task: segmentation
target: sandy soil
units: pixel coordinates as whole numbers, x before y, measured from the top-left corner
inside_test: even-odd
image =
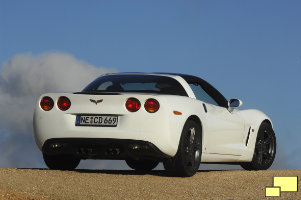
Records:
[[[297,176],[301,177],[301,170],[278,170],[256,171],[233,170],[231,171],[200,171],[194,176],[190,178],[185,178],[169,177],[162,171],[155,171],[149,174],[138,174],[133,171],[84,170],[68,171],[59,171],[43,169],[0,169],[0,200],[29,200],[41,199],[46,200],[55,199],[59,200],[64,199],[78,199],[82,200],[87,199],[162,199],[221,199],[225,200],[240,199],[273,199],[265,197],[265,186],[273,186],[273,176]],[[282,192],[280,197],[274,199],[290,199],[294,200],[301,199],[301,191],[297,192]],[[299,179],[299,191],[300,189],[300,177]]]

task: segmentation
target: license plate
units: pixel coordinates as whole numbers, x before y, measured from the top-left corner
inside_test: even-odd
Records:
[[[77,115],[76,118],[76,126],[101,126],[112,127],[116,127],[118,123],[118,116],[108,115]]]

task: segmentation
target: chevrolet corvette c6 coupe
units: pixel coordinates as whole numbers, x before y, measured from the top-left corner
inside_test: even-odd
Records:
[[[276,152],[276,138],[270,118],[261,111],[253,109],[239,109],[243,102],[237,98],[228,100],[216,89],[203,79],[191,75],[167,73],[113,73],[101,76],[92,82],[80,92],[70,93],[49,93],[41,95],[36,105],[34,115],[34,134],[36,143],[42,152],[45,163],[50,169],[69,170],[75,169],[82,159],[102,159],[125,160],[130,168],[140,171],[151,171],[162,161],[166,172],[176,176],[193,176],[198,170],[201,163],[237,164],[248,170],[266,170],[272,165]]]

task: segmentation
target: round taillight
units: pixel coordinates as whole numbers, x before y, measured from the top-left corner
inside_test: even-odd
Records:
[[[150,113],[154,113],[158,111],[160,106],[158,101],[155,99],[150,98],[150,99],[147,100],[144,105],[146,111]]]
[[[60,96],[62,97],[59,97],[57,104],[58,108],[63,111],[65,111],[69,109],[71,105],[71,101],[69,100],[70,99],[64,96]]]
[[[131,112],[135,112],[139,110],[141,106],[141,105],[139,100],[135,98],[129,98],[126,102],[126,106],[127,110]]]
[[[52,98],[48,96],[46,96],[42,98],[40,102],[40,104],[41,108],[45,111],[48,111],[52,109],[54,105],[54,102]]]

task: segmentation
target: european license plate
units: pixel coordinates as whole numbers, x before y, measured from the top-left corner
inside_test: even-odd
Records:
[[[116,127],[118,123],[118,116],[110,115],[77,115],[76,118],[76,126],[103,126],[112,127]]]

